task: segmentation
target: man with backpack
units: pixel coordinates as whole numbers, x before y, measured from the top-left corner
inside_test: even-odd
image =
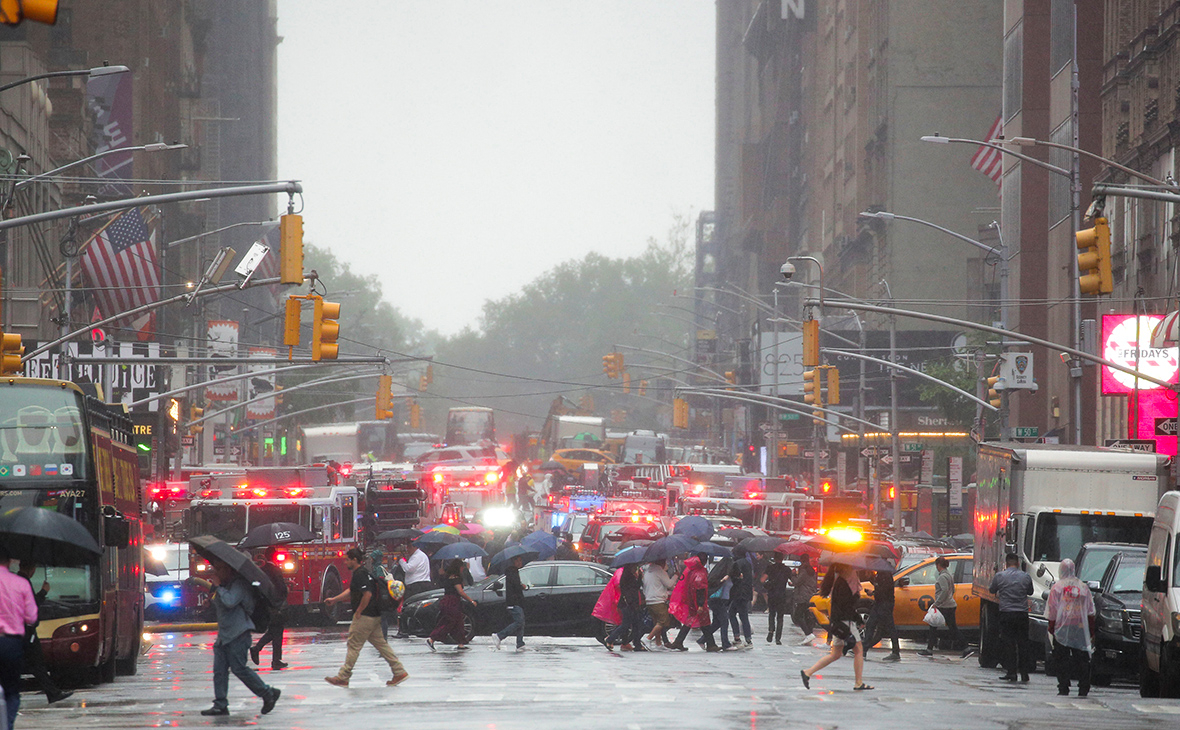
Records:
[[[251,645],[250,634],[254,627],[251,617],[255,609],[256,600],[252,587],[226,563],[215,558],[212,563],[215,582],[211,599],[216,612],[218,631],[213,647],[214,656],[213,669],[214,700],[211,708],[201,711],[204,716],[228,716],[228,676],[231,671],[257,696],[263,699],[262,714],[267,714],[273,709],[281,694],[279,689],[266,684],[247,663],[247,652]]]
[[[283,641],[285,626],[285,609],[288,597],[288,588],[286,580],[278,566],[266,559],[266,550],[259,550],[254,553],[254,561],[269,579],[274,587],[277,604],[271,610],[265,632],[250,649],[250,656],[255,665],[260,664],[260,651],[269,643],[272,647],[271,670],[281,670],[287,668],[288,664],[282,661]],[[263,628],[255,626],[256,630]]]
[[[352,573],[349,587],[339,594],[325,599],[326,603],[332,604],[350,599],[353,615],[348,634],[346,658],[337,675],[325,677],[325,681],[335,686],[348,687],[353,668],[361,650],[366,642],[372,644],[389,666],[393,676],[386,684],[394,687],[410,677],[382,634],[381,625],[381,605],[388,590],[385,585],[377,585],[371,573],[363,566],[366,556],[360,548],[352,548],[346,553],[345,564]]]

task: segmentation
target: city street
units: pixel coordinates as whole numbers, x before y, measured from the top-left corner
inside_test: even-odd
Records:
[[[136,677],[120,677],[114,684],[80,690],[70,699],[49,707],[42,695],[25,694],[17,728],[134,728],[266,725],[288,728],[374,728],[395,726],[428,729],[478,728],[504,730],[545,727],[581,730],[600,728],[932,728],[1146,728],[1174,722],[1180,713],[1180,700],[1143,700],[1131,684],[1093,690],[1089,698],[1057,697],[1053,679],[1037,674],[1027,686],[997,682],[999,671],[982,670],[974,657],[964,660],[948,652],[930,660],[916,655],[917,645],[904,644],[901,664],[866,663],[865,679],[876,691],[853,692],[851,660],[842,660],[812,679],[812,689],[802,688],[798,673],[821,655],[823,648],[792,646],[799,636],[793,629],[782,646],[769,645],[756,633],[754,650],[711,654],[701,651],[610,654],[592,639],[530,637],[527,651],[490,651],[490,639],[479,636],[467,653],[443,646],[433,655],[422,639],[391,642],[412,676],[402,686],[387,688],[388,671],[371,646],[364,649],[348,690],[329,686],[322,678],[335,672],[345,653],[343,624],[337,630],[301,629],[288,631],[285,658],[292,666],[283,672],[262,671],[263,678],[282,689],[283,696],[270,716],[259,715],[261,702],[230,676],[230,717],[206,718],[198,713],[211,705],[211,632],[158,634]],[[752,616],[756,632],[766,625],[764,615]],[[269,651],[263,651],[263,667],[269,667]]]

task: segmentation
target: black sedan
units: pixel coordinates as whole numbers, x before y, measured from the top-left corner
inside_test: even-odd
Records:
[[[601,623],[590,615],[594,606],[613,573],[602,565],[579,561],[537,561],[520,568],[520,576],[524,589],[525,633],[531,635],[597,636]],[[510,620],[505,606],[502,576],[492,576],[472,586],[466,587],[465,592],[478,603],[474,608],[465,602],[463,607],[469,638],[476,635],[488,635],[507,626]],[[408,631],[416,636],[426,636],[434,629],[438,613],[438,602],[443,594],[441,588],[417,594],[407,601],[403,608],[403,618]]]
[[[1141,602],[1146,562],[1146,548],[1136,549],[1128,548],[1127,552],[1120,552],[1112,558],[1096,588],[1091,584],[1096,614],[1096,628],[1092,669],[1092,682],[1099,686],[1109,685],[1113,676],[1136,676],[1139,671],[1140,638],[1142,631]]]

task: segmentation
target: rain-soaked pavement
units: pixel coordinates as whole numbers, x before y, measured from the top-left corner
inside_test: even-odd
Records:
[[[114,684],[82,689],[70,699],[48,707],[43,696],[25,693],[17,729],[204,727],[268,726],[278,728],[349,730],[384,728],[513,730],[539,728],[569,730],[672,728],[838,728],[1069,728],[1114,730],[1174,725],[1180,713],[1180,700],[1143,700],[1131,684],[1093,690],[1089,699],[1057,696],[1053,679],[1034,674],[1028,686],[997,682],[998,671],[981,669],[976,661],[947,653],[930,660],[916,655],[907,643],[900,664],[882,664],[880,651],[873,651],[864,675],[875,691],[853,692],[850,660],[841,660],[813,679],[810,691],[802,688],[798,673],[822,654],[823,646],[796,647],[797,632],[777,647],[756,634],[754,650],[711,654],[701,651],[610,654],[592,639],[530,637],[527,651],[490,651],[489,638],[479,637],[465,653],[442,645],[433,655],[421,638],[392,643],[412,676],[402,686],[386,688],[388,669],[370,646],[363,650],[349,689],[330,687],[322,678],[334,673],[344,655],[345,628],[288,630],[285,653],[290,669],[270,672],[268,651],[264,651],[262,676],[284,693],[273,713],[260,716],[260,703],[231,675],[229,717],[205,718],[198,713],[211,705],[211,632],[157,633],[135,677],[119,677]],[[765,616],[753,616],[756,631],[765,624]]]

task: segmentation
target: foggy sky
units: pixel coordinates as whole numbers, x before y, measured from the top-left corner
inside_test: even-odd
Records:
[[[304,181],[306,240],[329,249],[359,272],[379,274],[387,298],[404,313],[448,334],[476,324],[484,301],[514,292],[557,263],[595,251],[614,257],[640,253],[649,237],[663,238],[675,212],[695,214],[713,206],[714,94],[714,3],[703,0],[404,0],[326,5],[322,0],[284,0],[278,3],[279,178]]]

